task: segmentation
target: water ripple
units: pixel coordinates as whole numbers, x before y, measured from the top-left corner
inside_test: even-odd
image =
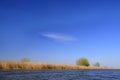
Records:
[[[5,70],[0,70],[0,80],[120,80],[120,78],[119,73],[120,75],[120,70],[7,70],[9,71]]]

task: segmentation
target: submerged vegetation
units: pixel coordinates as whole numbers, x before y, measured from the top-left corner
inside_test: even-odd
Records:
[[[59,64],[53,64],[45,63],[31,62],[23,62],[9,61],[0,61],[0,69],[6,69],[4,70],[9,69],[7,70],[16,69],[23,69],[27,70],[25,69],[30,70],[38,70],[41,69],[39,70],[44,69],[102,69],[99,67],[93,67],[81,66],[73,65]]]

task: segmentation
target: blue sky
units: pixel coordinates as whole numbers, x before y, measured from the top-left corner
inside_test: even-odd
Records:
[[[118,64],[120,61],[120,6],[120,2],[117,0],[0,0],[0,60],[15,60],[19,61],[21,58],[26,57],[30,58],[32,62],[33,61],[45,62],[65,64],[75,64],[76,59],[80,58],[81,57],[85,57],[90,60],[91,65],[95,63],[95,62],[99,62],[103,66],[120,67],[120,64]]]

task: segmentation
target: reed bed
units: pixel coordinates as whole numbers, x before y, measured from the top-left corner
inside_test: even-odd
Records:
[[[59,64],[55,64],[45,63],[31,62],[23,62],[9,61],[0,61],[0,69],[3,70],[1,69],[8,70],[14,70],[18,69],[29,70],[36,70],[49,69],[102,69],[99,67],[91,67],[81,66],[73,65]]]

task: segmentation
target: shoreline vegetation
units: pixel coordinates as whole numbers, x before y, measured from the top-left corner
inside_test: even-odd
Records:
[[[62,64],[57,64],[47,63],[33,62],[23,62],[9,61],[0,61],[0,70],[37,70],[52,69],[110,69],[106,67],[102,67],[88,66],[89,67],[85,66],[72,65]]]

